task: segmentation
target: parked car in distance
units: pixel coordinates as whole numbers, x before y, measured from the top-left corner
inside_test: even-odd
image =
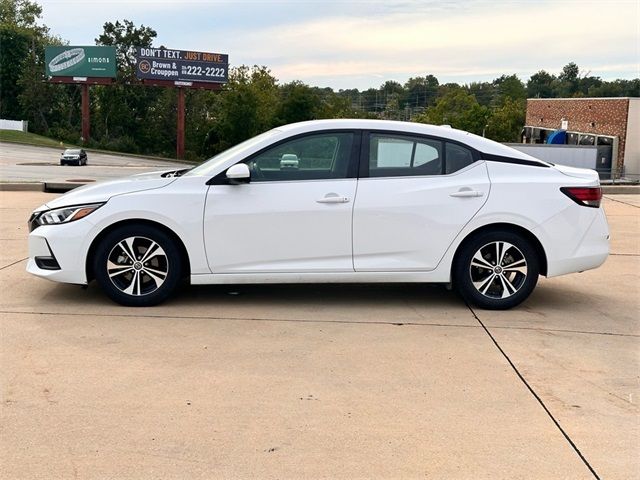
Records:
[[[530,296],[541,274],[550,277],[596,268],[606,260],[609,250],[609,230],[603,209],[598,174],[594,171],[549,164],[501,144],[459,130],[415,123],[372,120],[321,120],[281,126],[224,151],[192,169],[143,174],[81,187],[55,199],[33,211],[30,220],[28,272],[51,280],[84,285],[94,279],[111,299],[124,305],[145,306],[157,304],[168,298],[182,279],[194,284],[423,282],[452,284],[467,302],[488,309],[512,308]]]
[[[79,166],[83,165],[87,165],[87,156],[86,152],[82,149],[70,149],[68,148],[61,154],[60,163],[61,166],[68,165],[75,165]]]
[[[280,161],[280,169],[290,168],[293,169],[299,169],[299,160],[296,154],[282,154]]]

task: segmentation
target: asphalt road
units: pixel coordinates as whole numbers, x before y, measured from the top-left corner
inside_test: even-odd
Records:
[[[111,303],[93,283],[88,289],[52,283],[26,274],[26,219],[31,210],[53,195],[33,192],[0,192],[0,390],[0,479],[56,478],[119,479],[303,478],[630,479],[640,477],[639,385],[640,291],[640,196],[611,196],[604,201],[612,231],[612,255],[599,270],[541,281],[530,299],[514,311],[492,312],[467,308],[455,294],[435,285],[337,285],[189,287],[163,306],[145,309],[124,308]]]
[[[62,149],[51,148],[0,142],[0,182],[55,182],[60,183],[77,180],[87,180],[96,181],[125,176],[157,170],[179,168],[185,164],[178,162],[174,162],[137,157],[88,152],[88,165],[79,167],[75,166],[59,166],[59,160]]]

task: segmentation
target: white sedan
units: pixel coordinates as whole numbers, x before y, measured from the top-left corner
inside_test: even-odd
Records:
[[[540,274],[550,277],[596,268],[606,260],[609,250],[608,224],[600,204],[601,194],[597,172],[548,164],[499,143],[448,127],[374,120],[325,120],[299,123],[276,128],[244,142],[191,169],[139,175],[78,188],[36,209],[30,219],[28,272],[54,281],[85,285],[94,278],[111,299],[129,306],[151,306],[168,298],[183,278],[194,284],[398,282],[434,282],[454,285],[466,301],[491,310],[515,307],[530,295]]]

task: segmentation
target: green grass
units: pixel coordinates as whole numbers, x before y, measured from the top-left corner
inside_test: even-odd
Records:
[[[25,144],[39,146],[64,148],[62,147],[71,147],[74,145],[63,143],[61,146],[61,142],[54,139],[31,133],[11,130],[0,130],[0,141],[7,142]]]

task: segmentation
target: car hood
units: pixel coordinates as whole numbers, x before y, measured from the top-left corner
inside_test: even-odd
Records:
[[[161,188],[175,181],[177,177],[162,177],[162,175],[168,172],[175,171],[175,169],[146,173],[86,185],[75,189],[46,203],[46,208],[56,208],[80,204],[104,202],[115,196],[130,193],[146,190]]]

